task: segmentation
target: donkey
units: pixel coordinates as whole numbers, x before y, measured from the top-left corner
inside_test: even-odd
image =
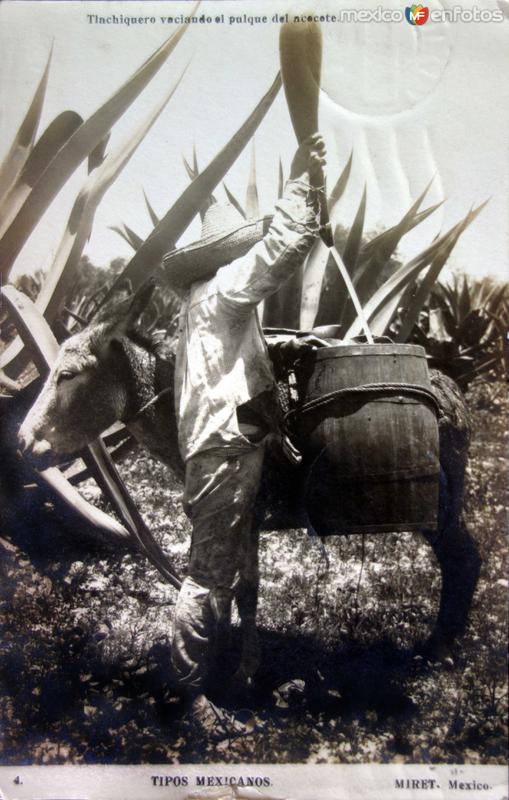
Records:
[[[19,444],[23,452],[45,466],[63,456],[77,452],[117,420],[121,420],[140,443],[182,478],[183,465],[179,455],[173,393],[174,357],[162,341],[148,340],[136,331],[136,325],[150,296],[151,287],[142,287],[134,297],[102,312],[85,328],[64,342],[44,386],[19,430]],[[463,633],[480,569],[480,559],[477,547],[467,528],[463,506],[464,478],[470,432],[467,409],[461,392],[452,380],[438,371],[431,370],[432,386],[439,410],[440,484],[438,531],[422,530],[423,535],[432,548],[440,566],[442,581],[440,605],[435,627],[428,642],[428,649],[436,656],[448,652],[455,638]],[[273,449],[267,448],[257,519],[249,554],[252,561],[248,579],[239,581],[235,597],[239,611],[243,644],[238,677],[252,677],[258,662],[258,649],[254,622],[258,595],[257,538],[259,530],[305,527],[305,510],[294,500],[298,494],[289,487],[297,485],[295,467]]]

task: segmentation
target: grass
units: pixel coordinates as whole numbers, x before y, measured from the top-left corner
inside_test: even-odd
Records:
[[[457,645],[453,658],[433,665],[416,655],[415,644],[430,632],[437,610],[440,582],[431,550],[417,534],[332,538],[325,545],[301,531],[261,535],[262,578],[259,620],[264,655],[254,694],[241,708],[231,704],[246,724],[246,736],[213,744],[191,738],[177,701],[167,690],[174,590],[160,582],[157,573],[139,557],[79,549],[58,509],[42,505],[37,493],[25,508],[22,529],[4,516],[0,542],[2,552],[1,627],[0,763],[6,764],[39,763],[290,762],[504,763],[506,758],[506,667],[505,640],[507,613],[506,545],[505,536],[507,450],[506,403],[499,398],[489,410],[473,395],[475,432],[468,477],[467,499],[471,524],[481,549],[483,568],[466,635]],[[180,489],[165,468],[138,449],[123,463],[122,472],[147,521],[181,570],[185,569],[190,529],[179,503]],[[90,500],[101,502],[92,483],[85,488]]]

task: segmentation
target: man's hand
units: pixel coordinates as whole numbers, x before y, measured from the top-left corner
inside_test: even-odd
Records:
[[[315,350],[321,348],[330,346],[328,342],[311,333],[307,333],[295,336],[282,344],[281,349],[284,357],[291,362],[293,360],[300,357],[311,350]]]
[[[318,132],[308,137],[299,145],[292,162],[290,173],[290,180],[295,180],[300,179],[313,185],[319,184],[323,179],[323,168],[325,164],[326,156],[326,150],[323,138]]]

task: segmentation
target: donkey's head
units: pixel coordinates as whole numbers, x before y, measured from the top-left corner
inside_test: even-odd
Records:
[[[113,309],[106,309],[82,331],[72,336],[63,343],[43,388],[22,424],[18,436],[20,447],[27,454],[48,464],[57,456],[72,453],[82,448],[117,420],[122,418],[128,413],[133,394],[132,382],[143,375],[144,370],[133,362],[135,349],[127,337],[151,296],[154,287],[152,282],[146,282],[132,299],[122,301]]]

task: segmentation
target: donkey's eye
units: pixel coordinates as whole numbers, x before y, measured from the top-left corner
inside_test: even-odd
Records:
[[[68,370],[64,370],[59,373],[59,374],[57,378],[57,384],[60,384],[61,382],[68,381],[76,377],[77,373]]]

